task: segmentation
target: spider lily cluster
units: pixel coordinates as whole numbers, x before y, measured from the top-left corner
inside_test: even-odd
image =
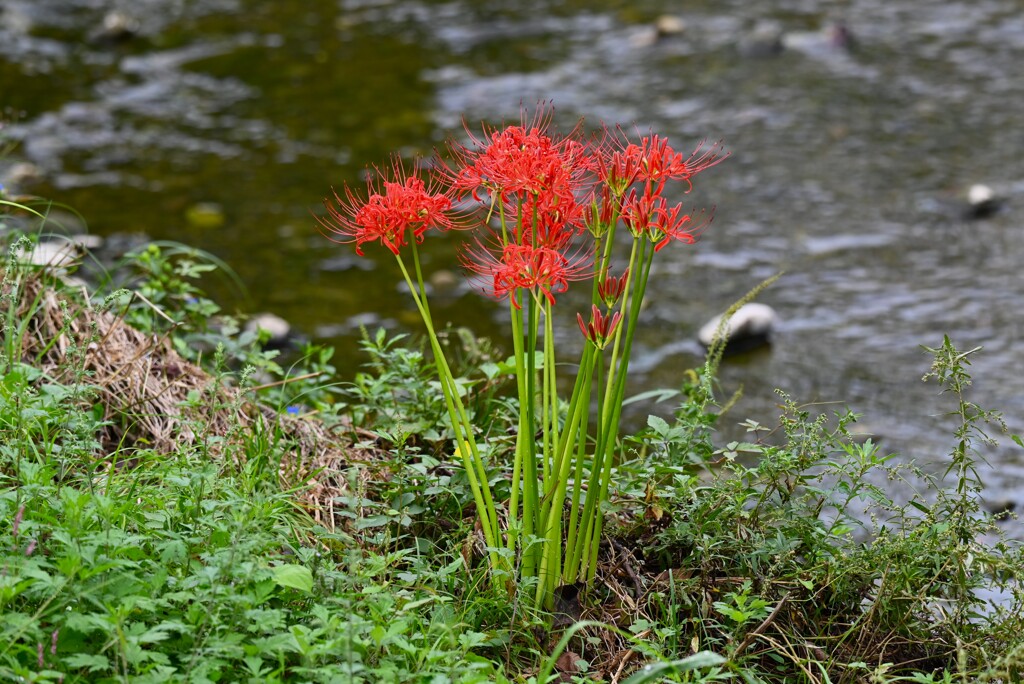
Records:
[[[493,570],[535,580],[537,603],[550,606],[556,586],[593,580],[602,528],[602,503],[607,497],[633,338],[654,255],[673,242],[692,244],[711,221],[710,213],[685,213],[682,204],[670,205],[666,194],[690,191],[693,177],[727,157],[718,144],[699,144],[689,155],[675,150],[666,139],[653,134],[632,139],[619,128],[585,139],[579,126],[565,136],[553,130],[550,108],[540,107],[531,119],[524,115],[518,125],[483,129],[480,135],[470,133],[468,144],[449,142],[448,161],[439,161],[428,170],[417,163],[408,170],[396,156],[389,168],[377,169],[368,180],[365,196],[347,188],[324,201],[329,214],[319,221],[332,240],[354,244],[358,255],[366,243],[379,243],[394,254],[427,329],[445,401],[456,436],[456,449],[465,466]],[[489,483],[488,470],[451,371],[438,342],[417,250],[430,231],[469,230],[472,236],[461,252],[461,261],[474,282],[488,295],[508,302],[516,367],[520,412],[509,500],[496,503]],[[585,341],[568,404],[558,399],[552,318],[557,298],[574,281],[591,281],[590,311],[576,313]],[[625,265],[617,263],[617,233],[626,230],[632,239]],[[456,210],[468,203],[476,205],[475,211]],[[592,415],[592,399],[596,391],[597,411]]]

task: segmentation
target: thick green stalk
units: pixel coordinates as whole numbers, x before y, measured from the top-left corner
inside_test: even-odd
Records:
[[[527,397],[525,352],[523,348],[523,328],[522,311],[515,303],[516,292],[510,296],[510,315],[513,331],[513,346],[516,369],[517,393],[520,400],[520,409],[513,468],[513,480],[509,503],[510,529],[508,548],[513,551],[520,531],[526,534],[532,534],[532,524],[528,529],[526,520],[530,519],[526,492],[529,486],[523,475],[526,460],[530,459],[528,442],[525,436],[529,431],[528,418],[522,398]],[[523,488],[523,516],[519,519],[519,487],[521,479]]]
[[[653,246],[645,243],[641,248],[640,260],[643,264],[636,287],[630,300],[628,327],[629,332],[625,335],[622,356],[618,368],[612,367],[610,373],[615,375],[614,389],[606,401],[605,409],[611,411],[611,415],[602,425],[602,436],[599,442],[596,453],[602,453],[603,468],[598,488],[598,502],[606,500],[611,477],[611,472],[614,460],[614,447],[617,440],[633,339],[653,260],[654,252]],[[603,516],[599,509],[593,519],[592,533],[589,540],[589,562],[585,565],[587,581],[592,581],[595,575],[598,552],[603,525]]]
[[[468,417],[459,395],[458,388],[439,343],[426,300],[413,237],[413,251],[416,264],[419,288],[413,281],[401,257],[395,256],[427,330],[445,402],[456,438],[456,448],[463,461],[480,520],[492,567],[498,569],[502,564],[496,550],[500,534],[495,507],[486,474],[485,466],[479,452]]]
[[[615,333],[606,389],[601,396],[598,414],[597,437],[597,444],[591,466],[584,506],[579,525],[581,531],[574,537],[567,572],[575,575],[583,565],[595,527],[594,519],[601,516],[600,506],[601,494],[599,483],[604,470],[604,463],[610,416],[609,411],[614,395],[615,366],[623,334],[623,328],[629,328],[625,335],[628,342],[632,337],[640,304],[631,291],[634,280],[639,280],[640,276],[635,267],[638,258],[643,259],[645,252],[645,244],[639,240],[634,240],[629,262],[629,275],[623,295],[624,313],[629,319],[621,321]]]
[[[537,466],[536,423],[536,357],[538,312],[536,301],[530,296],[526,305],[527,344],[525,352],[526,370],[525,395],[519,395],[520,411],[526,413],[525,430],[521,429],[517,438],[525,441],[523,477],[524,481],[523,513],[524,525],[524,534],[528,538],[539,529],[540,505],[539,488],[541,486]],[[536,573],[537,563],[540,549],[527,538],[528,545],[523,554],[523,576],[532,578]]]
[[[566,458],[574,457],[575,466],[568,532],[565,551],[566,559],[563,578],[566,583],[573,582],[572,556],[580,533],[579,525],[580,503],[586,458],[587,439],[590,410],[590,384],[588,379],[587,393],[578,400],[582,406],[582,420],[574,454],[566,454]],[[588,343],[585,348],[581,368],[587,361],[597,376],[597,385],[601,385],[603,365],[603,354],[600,354],[595,345]],[[576,561],[578,567],[578,557]],[[587,359],[588,354],[591,358]]]
[[[542,558],[536,597],[537,603],[551,608],[554,590],[562,573],[563,561],[562,530],[563,513],[570,470],[573,462],[569,455],[561,452],[577,445],[584,446],[586,441],[586,423],[589,412],[589,402],[594,355],[585,353],[577,376],[578,382],[568,409],[566,421],[558,451],[557,469],[553,468],[554,480],[547,496],[546,514],[543,532],[545,539],[545,552]],[[594,345],[587,344],[592,349]]]
[[[553,474],[558,472],[555,463],[559,441],[559,405],[557,389],[556,363],[554,347],[554,336],[550,302],[545,301],[544,312],[544,323],[545,327],[544,338],[544,375],[546,379],[544,386],[545,404],[548,408],[548,419],[550,424],[545,445],[545,459],[551,463],[549,471]],[[551,486],[546,485],[545,490],[550,492]]]

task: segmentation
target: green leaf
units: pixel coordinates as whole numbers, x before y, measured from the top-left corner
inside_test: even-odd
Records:
[[[312,591],[313,583],[312,572],[303,565],[289,564],[272,567],[273,579],[278,586],[295,589],[308,593]]]
[[[669,432],[669,425],[664,419],[655,415],[649,415],[647,420],[648,424],[658,435],[663,436]]]
[[[109,662],[107,658],[101,655],[79,653],[61,659],[67,667],[75,669],[83,668],[87,669],[90,673],[108,669],[109,667]]]
[[[724,658],[710,651],[702,651],[686,658],[674,661],[648,665],[624,681],[624,684],[645,684],[649,682],[663,681],[663,677],[670,673],[681,672],[720,665],[726,662]]]
[[[361,530],[387,525],[389,523],[394,519],[390,516],[386,515],[373,515],[357,520],[355,524],[356,529]]]

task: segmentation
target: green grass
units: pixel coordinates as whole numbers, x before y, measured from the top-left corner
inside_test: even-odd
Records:
[[[515,590],[489,575],[468,484],[458,463],[429,356],[406,340],[366,335],[367,366],[347,385],[337,382],[328,349],[307,348],[290,367],[244,334],[198,288],[200,253],[158,246],[147,250],[142,270],[110,281],[148,294],[145,301],[105,289],[87,306],[110,311],[206,368],[205,384],[181,402],[194,438],[162,451],[147,440],[139,408],[118,407],[87,360],[98,332],[83,324],[76,293],[50,278],[43,297],[33,285],[42,276],[9,259],[3,273],[0,418],[0,680],[43,682],[479,682],[596,681],[892,682],[1019,681],[1024,663],[1020,553],[979,509],[978,452],[999,417],[968,400],[968,356],[947,342],[931,351],[935,377],[950,394],[951,448],[944,478],[849,437],[850,414],[825,415],[784,396],[779,428],[750,424],[749,443],[718,444],[713,430],[722,410],[713,400],[713,363],[680,390],[673,419],[652,418],[647,428],[623,441],[606,518],[607,536],[595,590],[579,596],[564,588],[555,615],[530,609],[531,585]],[[456,375],[489,460],[496,499],[504,500],[518,409],[509,397],[511,366],[471,336],[451,330],[444,339],[461,360]],[[305,461],[293,421],[330,426],[347,455],[326,470]],[[899,503],[874,484],[888,478],[914,478],[922,497]],[[313,486],[328,487],[333,516],[319,525],[310,517]],[[28,343],[48,315],[57,331],[48,341]],[[978,591],[1003,589],[1006,602],[985,606]],[[224,415],[247,417],[217,429]],[[247,409],[256,397],[269,411]],[[262,391],[233,392],[258,383]]]

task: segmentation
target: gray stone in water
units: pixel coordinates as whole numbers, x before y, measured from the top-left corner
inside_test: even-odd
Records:
[[[36,165],[29,162],[19,162],[14,164],[5,171],[0,182],[5,186],[7,191],[14,192],[25,191],[38,184],[44,180],[44,175],[41,169]]]
[[[90,34],[90,39],[93,43],[102,44],[113,44],[127,41],[138,35],[141,27],[140,22],[134,17],[122,12],[112,11],[104,16],[102,24]]]
[[[748,303],[739,308],[729,320],[723,331],[727,344],[729,350],[750,349],[767,343],[779,319],[777,313],[768,305],[757,303]],[[709,321],[698,331],[698,340],[706,347],[710,347],[715,339],[724,314],[719,314]]]
[[[284,319],[272,313],[259,313],[250,318],[245,325],[245,331],[252,332],[264,331],[270,336],[265,346],[269,348],[280,348],[287,345],[292,335],[291,325]]]
[[[965,217],[969,219],[976,219],[988,217],[996,212],[1002,206],[1002,201],[990,187],[984,184],[974,184],[968,189],[967,198],[967,205],[965,209]]]
[[[34,246],[33,250],[24,255],[23,262],[37,266],[55,268],[64,268],[76,262],[79,255],[79,247],[71,242],[61,241],[43,241]]]
[[[785,49],[807,53],[812,55],[833,51],[845,51],[854,46],[854,37],[848,27],[842,22],[836,22],[828,25],[819,31],[809,32],[789,32],[784,34],[781,39],[782,45]]]
[[[761,21],[750,32],[740,38],[737,43],[737,48],[741,55],[748,57],[762,58],[774,56],[782,53],[784,49],[783,42],[784,32],[780,23],[773,21]]]

